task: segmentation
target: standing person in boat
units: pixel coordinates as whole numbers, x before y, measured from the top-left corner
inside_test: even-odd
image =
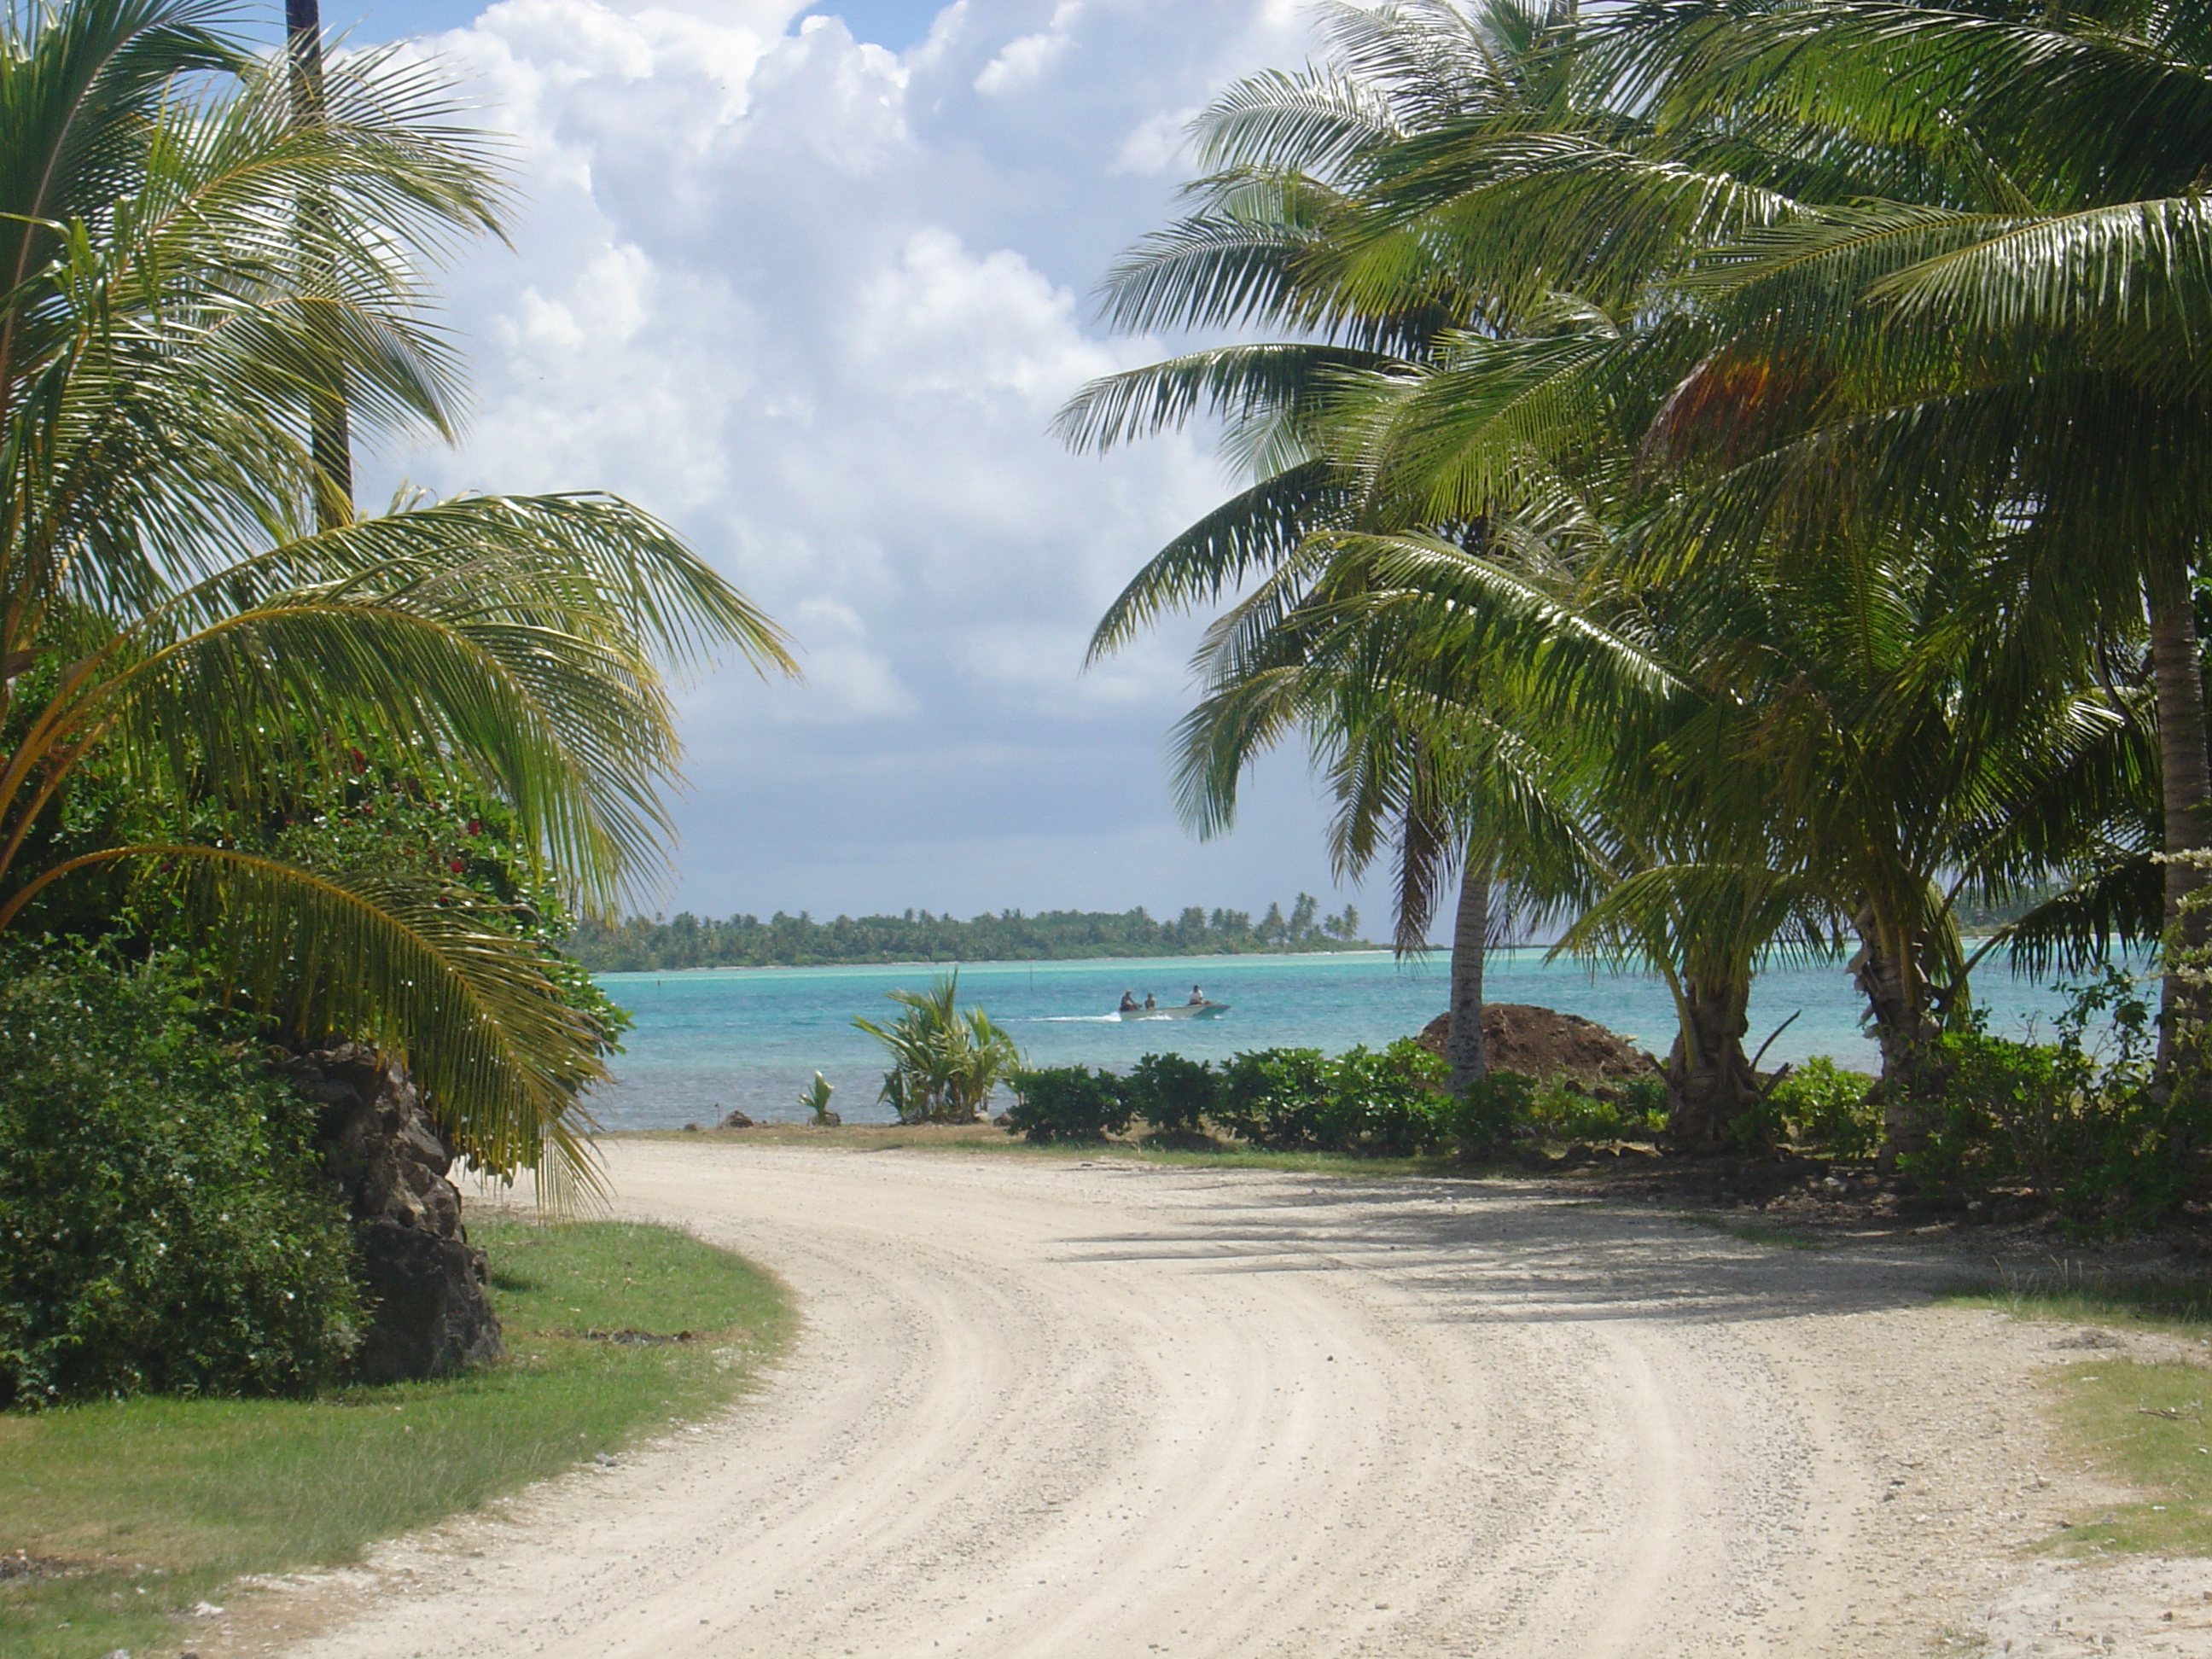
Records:
[[[1143,1003],[1143,1008],[1148,1011],[1156,1009],[1157,1004],[1153,994],[1148,990]]]
[[[1139,1011],[1139,1006],[1136,1001],[1132,992],[1125,988],[1119,1006],[1121,1012]]]
[[[1206,999],[1200,986],[1194,984],[1187,1006],[1197,1006],[1204,1005]]]

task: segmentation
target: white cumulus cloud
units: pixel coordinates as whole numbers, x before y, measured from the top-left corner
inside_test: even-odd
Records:
[[[466,70],[487,119],[514,137],[524,200],[511,252],[487,246],[453,275],[451,318],[477,368],[477,417],[460,447],[392,457],[391,471],[439,489],[611,488],[660,515],[793,631],[809,678],[797,688],[728,669],[686,694],[684,719],[697,793],[682,808],[681,902],[705,910],[1262,902],[1328,882],[1316,816],[1290,761],[1235,846],[1194,847],[1175,829],[1160,757],[1165,732],[1187,704],[1184,626],[1085,673],[1082,649],[1102,609],[1151,552],[1232,488],[1197,434],[1098,458],[1068,454],[1048,431],[1054,410],[1087,378],[1158,356],[1174,343],[1115,339],[1092,318],[1086,292],[1118,250],[1173,211],[1170,136],[1226,76],[1300,56],[1305,43],[1263,0],[957,1],[902,55],[784,0],[506,0],[431,44]]]
[[[975,91],[994,97],[1021,88],[1039,79],[1047,70],[1067,53],[1073,42],[1073,29],[1085,9],[1081,0],[1060,0],[1044,30],[1019,37],[1007,43],[985,66],[973,82]]]

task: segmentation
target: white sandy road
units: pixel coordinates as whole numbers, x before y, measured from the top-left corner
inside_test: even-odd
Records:
[[[1329,1180],[1054,1159],[630,1141],[610,1150],[621,1212],[679,1223],[773,1267],[795,1288],[806,1323],[792,1354],[738,1412],[531,1494],[497,1517],[467,1519],[381,1551],[368,1575],[298,1591],[290,1617],[247,1620],[202,1652],[264,1650],[278,1628],[327,1627],[287,1650],[318,1659],[492,1659],[495,1656],[1056,1659],[1060,1656],[1656,1656],[1917,1654],[1990,1631],[1984,1609],[2011,1594],[2023,1653],[2107,1652],[2100,1630],[2031,1640],[2063,1619],[2019,1589],[2032,1576],[2014,1552],[2099,1493],[2055,1465],[2028,1395],[2034,1369],[2084,1357],[2051,1350],[2051,1329],[1929,1304],[1924,1286],[1955,1265],[1898,1250],[1778,1250],[1637,1210],[1571,1205],[1533,1190],[1455,1182]],[[2169,1620],[2132,1602],[2105,1620],[2140,1652],[2212,1653],[2212,1604]],[[2163,1644],[2134,1646],[2146,1618]]]

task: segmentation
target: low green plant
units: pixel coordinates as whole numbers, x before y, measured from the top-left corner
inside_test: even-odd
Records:
[[[1783,1135],[1796,1146],[1849,1160],[1872,1157],[1883,1137],[1881,1108],[1868,1098],[1875,1080],[1871,1076],[1838,1066],[1831,1058],[1815,1055],[1795,1066],[1767,1095]]]
[[[1456,1156],[1465,1161],[1482,1161],[1503,1156],[1511,1148],[1516,1132],[1527,1124],[1538,1087],[1535,1079],[1515,1071],[1492,1068],[1451,1100],[1445,1109],[1444,1126]]]
[[[1008,1114],[1009,1133],[1018,1133],[1034,1144],[1073,1141],[1099,1141],[1126,1129],[1133,1114],[1118,1079],[1110,1073],[1075,1066],[1016,1071],[1010,1079],[1018,1098]]]
[[[312,1397],[266,1400],[147,1396],[0,1415],[0,1547],[58,1568],[56,1576],[0,1578],[0,1651],[12,1659],[77,1659],[112,1650],[173,1653],[188,1647],[174,1616],[202,1598],[222,1601],[228,1579],[347,1563],[373,1541],[438,1521],[666,1428],[672,1419],[723,1409],[791,1328],[790,1309],[773,1278],[744,1261],[674,1230],[611,1221],[548,1224],[471,1218],[471,1236],[490,1256],[490,1294],[506,1329],[506,1360],[435,1382],[328,1389]]]
[[[1205,1120],[1217,1110],[1222,1080],[1207,1061],[1193,1060],[1176,1053],[1145,1054],[1122,1079],[1123,1097],[1135,1115],[1146,1122],[1156,1134],[1172,1139],[1191,1139],[1205,1135]]]
[[[170,957],[126,966],[88,948],[14,949],[0,964],[0,1404],[35,1405],[145,1391],[224,1395],[297,1392],[334,1376],[356,1343],[359,1305],[351,1275],[351,1242],[338,1199],[317,1178],[312,1108],[270,1073],[254,1047],[198,1003],[192,983]]]
[[[1449,1099],[1443,1089],[1449,1070],[1443,1060],[1410,1040],[1400,1039],[1379,1052],[1358,1046],[1332,1060],[1325,1076],[1330,1101],[1326,1124],[1327,1148],[1375,1157],[1403,1158],[1435,1146],[1443,1136]]]
[[[957,1008],[957,971],[937,978],[927,993],[899,988],[884,994],[906,1011],[887,1025],[857,1016],[852,1024],[881,1041],[893,1061],[884,1078],[878,1099],[892,1107],[900,1123],[969,1122],[981,1116],[995,1087],[1023,1064],[1012,1036],[993,1023],[979,1004],[964,1011]]]
[[[1620,1100],[1601,1100],[1573,1079],[1561,1077],[1536,1086],[1522,1110],[1522,1121],[1548,1139],[1572,1141],[1601,1141],[1644,1139],[1654,1134],[1664,1123],[1664,1085],[1660,1085],[1661,1103],[1656,1122],[1648,1109],[1632,1103],[1625,1095]]]
[[[1450,1103],[1443,1089],[1447,1068],[1440,1059],[1407,1039],[1378,1051],[1359,1046],[1333,1058],[1312,1048],[1279,1048],[1237,1054],[1223,1070],[1215,1119],[1248,1144],[1271,1150],[1345,1152],[1360,1156],[1403,1158],[1432,1148],[1447,1137]]]
[[[836,1121],[829,1107],[835,1091],[823,1073],[817,1069],[814,1073],[811,1084],[799,1096],[798,1104],[809,1112],[811,1122],[818,1127],[827,1127]]]
[[[1317,1048],[1279,1048],[1237,1053],[1224,1067],[1217,1119],[1230,1131],[1251,1145],[1277,1150],[1327,1150],[1334,1127],[1330,1107],[1328,1056]]]
[[[2149,1000],[2132,977],[2116,969],[2075,988],[2052,1043],[2016,1042],[1972,1030],[1944,1034],[1937,1060],[1944,1089],[1925,1147],[1900,1156],[1899,1167],[1926,1191],[1949,1199],[2002,1188],[2018,1189],[2048,1202],[2069,1227],[2085,1232],[2118,1232],[2155,1223],[2176,1210],[2199,1174],[2191,1154],[2212,1139],[2212,1101],[2187,1079],[2160,1088],[2152,1061],[2154,1038]]]

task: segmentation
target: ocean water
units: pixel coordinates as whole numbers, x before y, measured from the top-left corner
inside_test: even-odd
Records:
[[[1217,1060],[1244,1049],[1302,1044],[1333,1051],[1414,1034],[1446,1006],[1448,960],[1443,953],[1406,963],[1379,952],[969,964],[959,968],[961,1003],[980,1002],[1009,1030],[1031,1064],[1123,1067],[1147,1052],[1171,1050]],[[591,1109],[605,1128],[672,1127],[739,1109],[759,1121],[803,1121],[797,1097],[819,1068],[836,1088],[832,1105],[848,1123],[890,1121],[876,1098],[884,1067],[879,1044],[850,1024],[855,1014],[884,1019],[898,1012],[884,996],[893,988],[926,988],[942,968],[922,966],[735,969],[601,975],[600,984],[636,1018],[611,1085],[595,1092]],[[1544,1005],[1596,1020],[1662,1055],[1675,1030],[1672,1000],[1656,975],[1593,972],[1534,948],[1494,952],[1486,969],[1486,1000]],[[1841,963],[1771,968],[1755,983],[1748,1047],[1756,1048],[1787,1020],[1764,1064],[1824,1054],[1854,1069],[1875,1070],[1876,1049],[1860,1028],[1861,1003]],[[1985,963],[1974,984],[1996,1033],[2047,1032],[2064,994]],[[1180,1003],[1195,981],[1230,1011],[1212,1020],[1122,1022],[1112,1013],[1124,988]]]

